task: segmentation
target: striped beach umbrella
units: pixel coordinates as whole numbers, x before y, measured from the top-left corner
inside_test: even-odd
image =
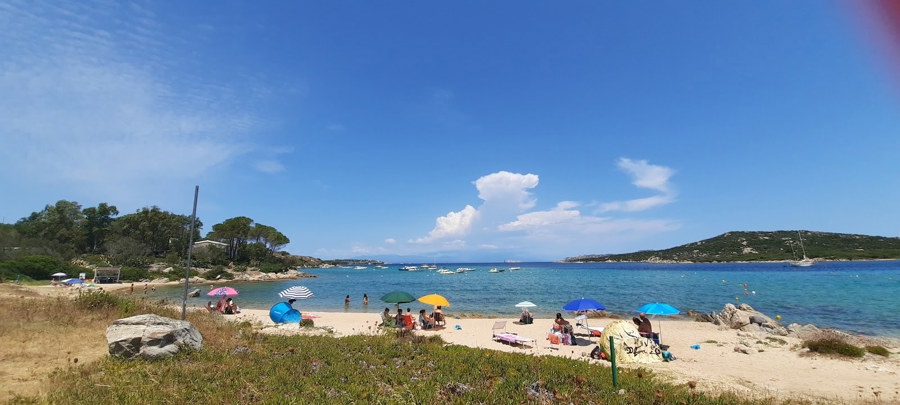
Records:
[[[297,300],[302,299],[307,299],[313,296],[313,293],[307,287],[303,286],[293,286],[280,292],[279,296],[286,299],[293,299]]]

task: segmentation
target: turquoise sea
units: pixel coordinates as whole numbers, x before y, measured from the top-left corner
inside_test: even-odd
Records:
[[[403,290],[417,297],[433,293],[444,295],[451,303],[446,313],[479,313],[487,315],[514,316],[520,312],[515,303],[527,300],[539,305],[531,311],[537,316],[547,317],[562,311],[561,307],[571,300],[584,297],[600,301],[610,312],[631,316],[639,306],[649,302],[665,302],[683,311],[693,310],[701,312],[720,311],[726,303],[746,303],[772,317],[780,314],[783,323],[807,323],[870,335],[900,337],[900,261],[859,261],[855,262],[821,262],[809,268],[797,268],[781,263],[674,264],[622,263],[444,263],[437,266],[454,270],[459,267],[472,267],[474,271],[444,276],[432,270],[413,272],[397,271],[403,265],[391,265],[385,270],[370,266],[364,270],[342,268],[302,270],[318,277],[276,282],[236,282],[228,284],[241,292],[235,299],[242,308],[267,309],[279,301],[278,292],[292,285],[306,285],[316,296],[294,305],[304,312],[326,311],[379,312],[389,306],[378,299],[389,291]],[[180,304],[185,287],[167,286],[150,294],[155,297],[165,297]],[[188,299],[188,304],[201,306],[211,299],[204,294],[210,287],[203,287],[204,295]],[[518,265],[522,270],[488,273],[490,267],[505,268]],[[428,307],[415,302],[402,305],[416,310]],[[369,296],[369,306],[362,306],[363,293]],[[344,305],[345,295],[352,296],[349,308]]]

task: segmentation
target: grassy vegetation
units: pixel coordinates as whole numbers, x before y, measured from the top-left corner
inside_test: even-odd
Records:
[[[204,312],[188,313],[188,319],[203,333],[203,349],[159,361],[121,360],[98,354],[97,360],[78,361],[70,351],[63,363],[46,377],[35,379],[46,391],[44,397],[34,393],[12,397],[12,403],[342,403],[576,403],[643,404],[738,404],[761,403],[743,400],[732,395],[711,396],[695,390],[696,384],[674,386],[663,384],[648,370],[621,370],[618,388],[611,384],[611,370],[607,366],[553,356],[541,357],[448,345],[438,337],[381,335],[337,338],[326,336],[279,336],[258,334],[249,323],[230,323]],[[68,340],[70,345],[105,348],[104,329],[113,320],[123,316],[149,312],[180,319],[180,313],[143,300],[136,301],[100,293],[77,299],[28,298],[26,307],[11,300],[0,300],[0,338],[5,340],[44,337],[43,342],[29,349],[38,350],[45,344]],[[24,335],[15,328],[30,328],[30,335]],[[35,362],[34,354],[25,362]]]
[[[838,339],[832,338],[827,338],[823,339],[820,339],[804,341],[803,347],[807,348],[812,352],[823,354],[832,354],[849,357],[863,357],[866,351],[863,349]]]
[[[865,350],[870,353],[878,355],[885,357],[889,357],[890,353],[886,347],[874,345],[876,346],[865,346]]]

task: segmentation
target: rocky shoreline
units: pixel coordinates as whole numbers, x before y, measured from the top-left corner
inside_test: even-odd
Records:
[[[698,321],[711,323],[718,326],[722,329],[733,329],[739,331],[738,336],[756,337],[758,333],[777,336],[792,337],[802,340],[809,340],[830,338],[840,340],[858,346],[866,346],[877,345],[893,347],[900,347],[900,340],[887,337],[858,335],[835,329],[820,328],[811,324],[802,324],[793,323],[783,326],[776,320],[754,309],[748,304],[735,305],[727,303],[721,312],[699,313],[688,314]],[[749,355],[749,351],[739,350],[735,349]]]

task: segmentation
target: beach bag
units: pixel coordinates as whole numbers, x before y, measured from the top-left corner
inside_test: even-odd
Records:
[[[671,354],[671,353],[667,351],[663,351],[662,353],[662,357],[664,362],[667,362],[675,360],[675,356]]]

